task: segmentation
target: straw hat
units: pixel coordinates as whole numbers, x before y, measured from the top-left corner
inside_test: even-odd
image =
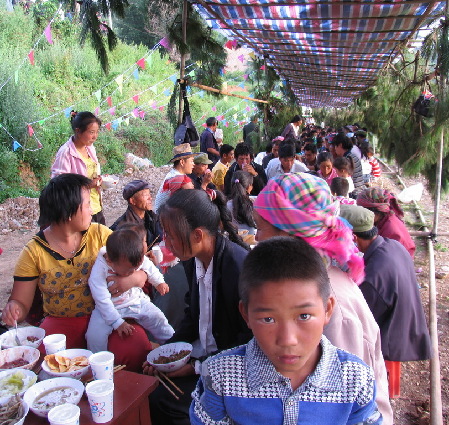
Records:
[[[188,143],[183,143],[173,148],[173,158],[168,161],[168,163],[172,163],[178,160],[183,159],[197,155],[196,153],[192,153],[190,144]]]

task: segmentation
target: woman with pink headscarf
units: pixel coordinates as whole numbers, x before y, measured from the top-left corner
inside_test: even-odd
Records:
[[[375,213],[374,223],[378,230],[378,234],[383,237],[396,240],[402,244],[407,249],[413,260],[416,246],[409,233],[403,221],[404,213],[400,207],[394,195],[387,190],[377,187],[371,187],[360,192],[357,198],[357,205],[367,208]]]
[[[380,335],[379,328],[357,284],[362,282],[364,275],[364,263],[353,241],[352,232],[347,222],[338,216],[338,203],[334,203],[327,183],[322,179],[307,173],[287,173],[271,179],[254,202],[255,218],[257,229],[256,239],[260,241],[276,236],[289,236],[302,238],[318,251],[327,265],[332,292],[336,301],[331,321],[323,332],[334,345],[358,356],[373,368],[377,384],[377,394],[376,401],[384,419],[384,424],[392,424],[393,418],[388,396],[388,386],[385,366],[381,351]]]

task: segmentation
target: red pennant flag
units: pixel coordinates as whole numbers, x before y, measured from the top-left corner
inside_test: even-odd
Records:
[[[142,59],[139,59],[136,63],[143,71],[145,68],[145,58],[140,58]]]
[[[224,119],[224,115],[218,115],[220,116],[216,116],[215,118],[220,121]]]
[[[111,115],[115,115],[116,108],[115,106],[113,107],[108,110]]]
[[[160,106],[159,109],[161,111],[165,110],[164,109],[164,106]]]
[[[106,99],[109,106],[112,107],[112,100],[111,96],[108,96],[107,99]]]
[[[145,111],[141,110],[139,112],[139,116],[142,120],[145,116]]]
[[[39,149],[43,148],[43,146],[40,141],[37,141],[37,146]]]
[[[32,136],[34,134],[34,130],[31,125],[28,125],[28,132],[29,136]]]
[[[139,115],[139,110],[140,109],[136,108],[132,111],[132,113],[136,119]]]
[[[265,65],[263,65],[259,68],[262,70],[265,70]]]
[[[112,127],[112,125],[109,121],[106,125],[105,123],[106,130],[107,129],[110,131]]]
[[[136,95],[132,97],[133,100],[137,105],[139,100],[139,95]]]
[[[207,124],[205,123],[202,124],[203,127],[207,127]]]
[[[225,44],[224,46],[229,49],[233,49],[232,48],[233,45],[231,40],[228,40]]]
[[[97,117],[98,116],[100,109],[98,106],[97,109],[96,107],[94,113]]]
[[[33,67],[35,63],[34,58],[34,50],[31,50],[28,55],[29,60],[32,66],[33,64]]]

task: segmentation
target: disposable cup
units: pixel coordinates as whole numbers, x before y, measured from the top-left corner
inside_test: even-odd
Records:
[[[88,383],[86,387],[86,391],[92,415],[93,421],[97,423],[104,423],[113,419],[113,401],[114,383],[110,380],[95,380],[95,381]]]
[[[152,248],[152,252],[154,255],[155,259],[157,263],[158,264],[160,264],[162,262],[163,258],[163,254],[160,247],[158,246],[153,246]]]
[[[80,412],[80,408],[76,405],[69,403],[57,406],[51,409],[48,414],[48,420],[51,425],[79,425]]]
[[[44,346],[45,346],[46,354],[53,354],[55,353],[66,349],[66,336],[63,334],[54,334],[46,336],[43,340]]]
[[[113,376],[114,360],[114,354],[110,352],[106,351],[102,351],[97,353],[93,354],[89,357],[89,362],[94,380],[113,380]]]

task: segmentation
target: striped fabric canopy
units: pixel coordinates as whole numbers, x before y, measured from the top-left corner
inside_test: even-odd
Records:
[[[265,58],[267,65],[273,67],[280,77],[288,81],[297,97],[299,104],[312,107],[344,107],[375,83],[378,73],[399,53],[399,48],[408,44],[420,28],[427,26],[443,13],[444,5],[443,1],[391,0],[299,0],[190,0],[212,29],[219,30],[228,38],[237,40]]]

